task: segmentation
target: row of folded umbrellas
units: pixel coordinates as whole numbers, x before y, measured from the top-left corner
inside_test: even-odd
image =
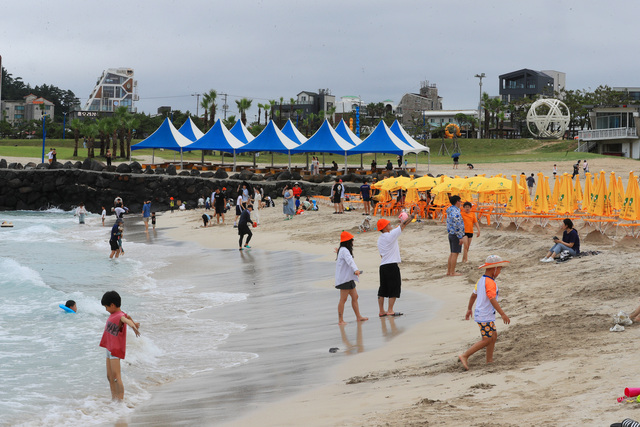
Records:
[[[526,175],[513,175],[508,179],[500,175],[493,176],[455,177],[442,176],[436,177],[425,176],[415,179],[405,177],[389,178],[376,183],[371,186],[381,191],[381,202],[391,199],[391,191],[406,190],[405,204],[417,203],[420,199],[418,192],[429,190],[437,206],[447,205],[449,195],[459,195],[463,201],[468,201],[484,204],[491,204],[504,209],[506,213],[523,214],[531,213],[536,214],[570,214],[581,212],[595,216],[618,218],[633,221],[640,221],[640,189],[637,176],[630,172],[626,190],[621,176],[616,177],[614,172],[610,173],[608,183],[605,171],[593,175],[587,172],[583,187],[577,174],[573,180],[567,173],[551,179],[554,188],[551,192],[550,178],[538,172],[535,196],[531,198],[527,190]]]

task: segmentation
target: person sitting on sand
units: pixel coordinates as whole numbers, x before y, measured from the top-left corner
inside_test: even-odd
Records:
[[[465,320],[469,320],[471,316],[474,303],[475,307],[474,320],[479,324],[481,335],[481,340],[472,345],[466,352],[458,356],[459,360],[462,364],[465,370],[469,370],[468,361],[469,357],[486,346],[486,364],[493,363],[493,354],[497,337],[497,331],[495,325],[495,313],[497,310],[505,324],[510,324],[510,319],[503,311],[497,300],[499,291],[495,280],[500,273],[502,268],[507,265],[510,261],[504,261],[499,255],[490,255],[479,269],[485,269],[485,273],[477,282],[475,288],[470,297],[468,305],[468,309],[465,316]]]
[[[555,237],[553,238],[554,244],[545,257],[540,260],[542,262],[553,262],[558,255],[563,251],[568,251],[571,256],[577,256],[580,252],[580,241],[578,233],[573,227],[573,223],[571,219],[565,218],[562,225],[563,233],[562,241]]]
[[[359,311],[358,298],[358,294],[356,290],[356,282],[361,273],[354,261],[353,256],[353,248],[354,236],[347,231],[343,231],[340,236],[340,245],[337,250],[335,278],[335,288],[340,290],[340,296],[338,308],[339,325],[345,325],[346,323],[343,318],[344,308],[346,302],[349,296],[351,296],[351,302],[357,321],[365,321],[369,319],[362,316]]]

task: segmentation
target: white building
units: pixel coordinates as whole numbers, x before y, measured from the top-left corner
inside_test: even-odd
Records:
[[[98,80],[84,108],[85,111],[112,112],[121,106],[126,106],[130,112],[137,112],[134,102],[139,100],[137,92],[137,82],[134,78],[134,70],[129,68],[112,68],[104,71]]]
[[[427,110],[422,112],[422,116],[424,120],[424,122],[428,124],[432,127],[438,127],[447,125],[449,123],[453,123],[460,126],[462,124],[457,121],[455,116],[459,114],[464,114],[472,117],[477,120],[478,118],[478,110]]]
[[[53,119],[54,113],[54,103],[33,94],[25,96],[23,100],[6,100],[2,101],[2,115],[10,124],[15,125],[16,123],[25,122],[32,120],[42,120],[43,115],[46,115]]]

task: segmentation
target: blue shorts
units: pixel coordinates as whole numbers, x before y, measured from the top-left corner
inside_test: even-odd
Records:
[[[482,338],[492,338],[495,332],[496,332],[495,323],[492,321],[488,322],[477,322],[480,328]]]

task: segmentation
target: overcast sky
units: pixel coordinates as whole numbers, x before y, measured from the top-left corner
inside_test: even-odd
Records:
[[[244,97],[253,99],[253,107],[270,99],[295,97],[301,90],[314,91],[327,87],[334,96],[359,95],[366,103],[391,99],[397,104],[405,92],[418,92],[421,80],[436,84],[445,109],[476,109],[479,95],[478,79],[473,75],[484,72],[483,91],[498,95],[498,75],[525,68],[566,72],[567,89],[594,89],[599,85],[640,87],[640,57],[638,53],[640,1],[628,0],[609,2],[585,0],[502,1],[452,0],[383,1],[369,0],[282,1],[142,0],[101,2],[82,0],[3,1],[0,16],[0,53],[4,68],[33,86],[45,83],[72,90],[84,104],[104,68],[129,67],[135,70],[139,94],[138,111],[154,114],[162,105],[196,113],[196,97],[190,95],[214,89],[229,96],[230,114],[238,114],[234,100]],[[247,118],[254,121],[257,108],[252,108]]]

